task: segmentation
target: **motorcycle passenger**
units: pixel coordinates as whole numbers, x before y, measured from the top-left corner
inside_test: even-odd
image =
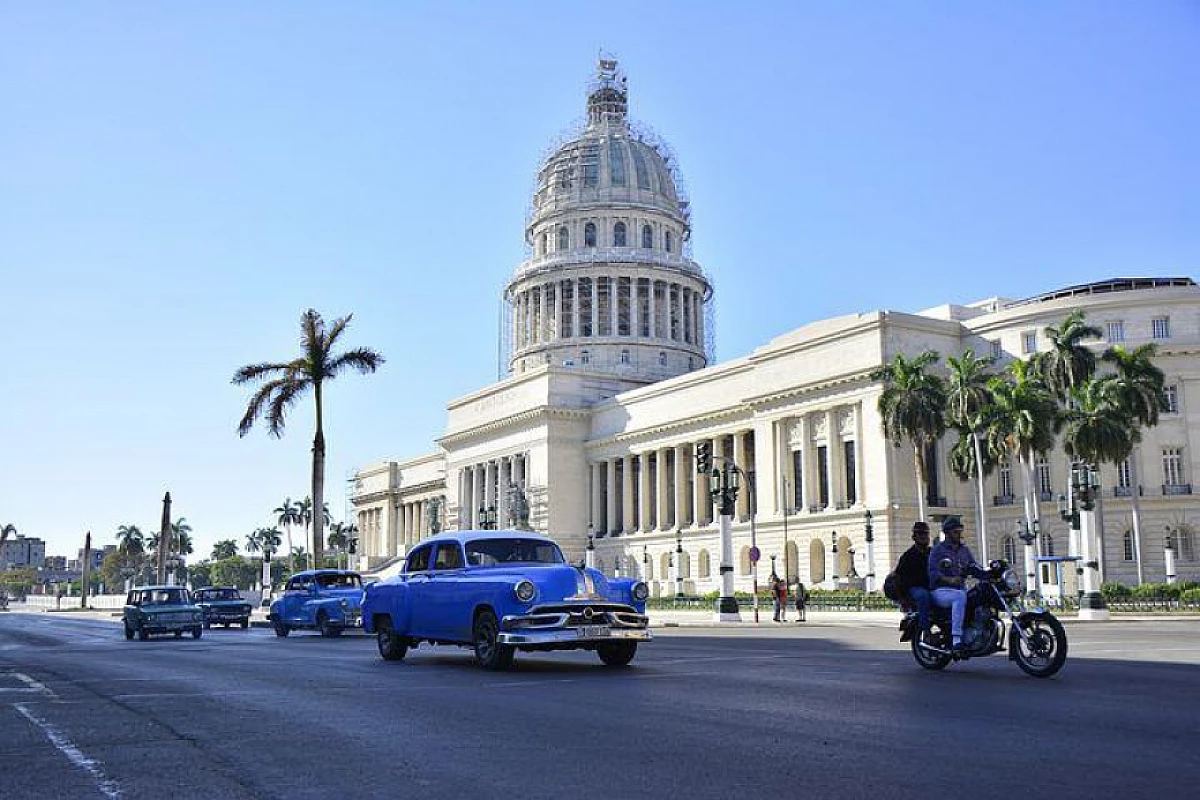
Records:
[[[907,607],[915,607],[917,614],[917,631],[924,630],[929,626],[931,595],[929,589],[929,573],[930,533],[928,524],[924,521],[919,520],[912,526],[912,539],[915,544],[902,554],[893,573],[896,579],[899,594]],[[906,629],[901,637],[901,641],[908,641],[914,634],[914,630]]]
[[[931,551],[928,560],[928,575],[934,603],[940,607],[949,608],[951,613],[952,648],[956,653],[962,650],[963,629],[967,600],[965,581],[966,576],[984,577],[987,573],[976,564],[968,547],[962,542],[963,524],[957,516],[946,517],[942,524],[943,538]]]

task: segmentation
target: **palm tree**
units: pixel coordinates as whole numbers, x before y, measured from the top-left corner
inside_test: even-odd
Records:
[[[1051,349],[1035,355],[1035,363],[1044,380],[1046,387],[1061,401],[1065,401],[1072,391],[1083,385],[1096,372],[1097,358],[1094,351],[1081,343],[1087,339],[1100,337],[1103,333],[1099,328],[1087,324],[1083,311],[1076,310],[1069,313],[1060,327],[1047,326],[1046,334],[1051,343]]]
[[[912,444],[918,484],[918,518],[924,521],[926,514],[926,490],[929,465],[926,461],[926,450],[944,434],[945,426],[946,390],[941,378],[926,371],[927,367],[937,362],[940,356],[935,351],[927,350],[909,361],[903,354],[896,354],[891,362],[871,373],[871,380],[882,381],[885,385],[878,402],[884,434],[898,448],[905,439]]]
[[[15,535],[17,531],[16,527],[11,523],[5,523],[0,529],[0,549],[1,551],[5,542],[11,535]]]
[[[236,540],[231,539],[218,541],[214,544],[211,558],[215,561],[230,558],[237,555],[238,551]]]
[[[292,525],[301,523],[302,519],[298,507],[287,497],[281,506],[274,509],[272,513],[276,514],[277,523],[284,527],[287,536],[289,556],[289,572],[294,572],[293,555],[293,549],[291,534]]]
[[[193,554],[193,547],[191,535],[193,529],[187,522],[185,518],[181,517],[171,524],[172,538],[172,543],[175,554],[181,557]]]
[[[984,478],[991,470],[995,462],[984,458],[980,436],[987,426],[986,416],[992,407],[987,382],[993,376],[986,369],[994,363],[992,358],[977,358],[972,349],[967,349],[961,356],[948,358],[949,376],[947,383],[947,421],[960,432],[960,440],[951,455],[951,468],[961,478],[975,477],[977,489],[977,516],[982,558],[985,564],[988,558],[986,512],[984,492]],[[967,451],[965,455],[961,451],[965,440]]]
[[[339,551],[343,551],[348,549],[349,539],[345,530],[345,525],[341,522],[336,522],[331,525],[328,541],[329,546]]]
[[[145,536],[138,526],[134,525],[122,525],[117,529],[118,548],[124,555],[140,555],[144,552],[146,543]]]
[[[261,528],[254,531],[246,536],[245,546],[247,553],[257,553],[262,551]]]
[[[315,402],[315,430],[312,452],[312,496],[315,508],[324,509],[324,481],[326,445],[323,427],[323,399],[324,381],[333,379],[350,368],[364,374],[372,373],[385,362],[383,356],[368,348],[358,348],[335,354],[334,347],[351,320],[353,315],[336,319],[328,328],[320,314],[311,308],[302,315],[302,356],[287,362],[267,362],[243,366],[234,374],[233,383],[239,384],[264,382],[255,392],[238,427],[239,436],[245,436],[259,417],[265,415],[270,434],[278,438],[283,434],[287,410],[311,388]],[[313,527],[312,552],[319,556],[323,549],[324,518],[319,513]]]
[[[307,496],[297,504],[297,510],[301,520],[305,527],[305,541],[309,540],[308,533],[313,522],[314,518],[312,498]],[[324,503],[323,523],[328,526],[331,521],[331,515],[328,507],[328,503]],[[317,563],[311,563],[309,568],[318,568],[323,554],[315,553],[310,557]]]
[[[1102,360],[1115,368],[1115,378],[1121,405],[1134,424],[1140,427],[1152,427],[1158,424],[1159,412],[1163,410],[1165,375],[1152,361],[1157,352],[1157,345],[1150,343],[1138,347],[1130,351],[1119,345],[1112,347],[1102,355]],[[1131,512],[1136,564],[1139,585],[1145,582],[1142,553],[1139,458],[1136,454],[1136,444],[1128,460],[1131,486]]]

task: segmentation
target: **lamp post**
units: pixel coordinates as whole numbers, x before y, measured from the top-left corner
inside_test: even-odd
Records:
[[[649,573],[649,559],[647,546],[643,545],[643,554],[642,561],[643,565],[642,572],[642,580],[648,583],[649,579],[648,577]]]
[[[1024,543],[1024,560],[1026,576],[1025,587],[1026,595],[1031,596],[1037,594],[1037,583],[1036,564],[1034,555],[1033,546],[1037,538],[1036,528],[1038,524],[1036,518],[1033,523],[1034,528],[1030,529],[1024,519],[1019,519],[1017,523],[1018,529],[1017,537]]]
[[[711,492],[714,503],[718,506],[721,556],[721,594],[717,601],[714,617],[716,621],[741,621],[738,604],[734,595],[732,524],[737,494],[740,488],[740,470],[728,460],[724,460],[719,468],[713,467],[711,475],[713,488]]]
[[[589,523],[587,538],[587,546],[585,552],[585,566],[589,569],[595,569],[595,552],[593,526]]]
[[[777,554],[770,554],[771,566],[771,572],[772,578],[777,578],[776,565]]]
[[[836,531],[831,531],[831,541],[832,563],[831,567],[832,579],[832,588],[836,590],[838,581],[838,554],[837,535]]]
[[[675,580],[675,594],[676,598],[682,598],[684,595],[682,535],[681,529],[677,528],[676,533],[675,567],[676,571]]]
[[[1164,553],[1166,577],[1166,583],[1169,585],[1176,583],[1176,562],[1172,528],[1168,525],[1165,526],[1164,547]]]
[[[867,573],[865,579],[865,588],[868,593],[875,589],[874,550],[873,517],[871,510],[867,509],[864,514],[865,520],[865,539],[867,547]]]
[[[430,535],[435,535],[441,531],[441,508],[442,502],[440,497],[433,497],[428,501],[427,508],[427,522]]]
[[[790,565],[788,527],[789,504],[788,489],[789,484],[786,477],[782,477],[782,490],[783,531],[784,551],[783,555],[785,572],[784,576],[785,586],[790,580]]]
[[[1111,617],[1099,587],[1099,567],[1095,534],[1096,521],[1094,511],[1099,490],[1098,473],[1094,466],[1083,462],[1074,462],[1071,467],[1069,504],[1066,510],[1073,528],[1078,528],[1083,569],[1079,619],[1106,620]]]

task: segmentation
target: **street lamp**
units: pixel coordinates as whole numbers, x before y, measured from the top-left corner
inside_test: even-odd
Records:
[[[1165,526],[1164,545],[1164,552],[1166,576],[1166,583],[1169,585],[1176,583],[1176,567],[1175,550],[1173,538],[1173,532],[1170,526]]]
[[[585,566],[590,569],[595,569],[595,552],[593,526],[589,523],[587,537],[587,546],[585,552]]]
[[[642,563],[643,561],[642,577],[643,581],[648,581],[649,569],[649,559],[647,546],[643,545],[643,552]]]
[[[740,471],[737,466],[727,459],[723,459],[720,468],[714,467],[711,473],[712,486],[711,493],[713,501],[718,507],[720,521],[719,525],[721,556],[721,592],[716,604],[715,617],[716,621],[740,621],[740,614],[737,601],[734,596],[732,528],[732,519],[735,512],[736,497],[740,487]]]
[[[442,501],[440,497],[433,497],[428,501],[427,508],[427,522],[430,535],[435,535],[441,531],[441,509]]]
[[[676,598],[681,598],[684,596],[683,583],[683,559],[682,536],[681,529],[677,528],[676,533],[675,567],[676,571],[675,578],[675,594]]]
[[[773,579],[778,577],[776,570],[776,564],[777,554],[770,554],[771,566],[771,574]]]
[[[874,552],[873,517],[871,510],[867,509],[864,514],[865,520],[865,539],[867,546],[867,571],[865,588],[868,593],[875,589]]]
[[[838,581],[838,555],[837,532],[832,530],[831,538],[832,566],[831,564],[832,582],[833,588],[836,589]]]
[[[788,530],[789,500],[788,493],[788,481],[785,476],[782,480],[782,490],[783,530],[784,552],[783,556],[785,573],[784,576],[785,586],[790,580],[790,562]]]
[[[1024,520],[1020,518],[1017,522],[1018,529],[1017,536],[1025,545],[1024,554],[1026,577],[1026,583],[1025,590],[1027,595],[1041,594],[1036,592],[1037,584],[1037,578],[1033,546],[1037,539],[1038,520],[1034,519],[1032,530]]]
[[[1079,617],[1083,619],[1103,620],[1111,618],[1099,586],[1099,563],[1096,555],[1097,545],[1094,539],[1095,521],[1094,511],[1099,490],[1099,477],[1095,466],[1077,460],[1071,465],[1070,482],[1070,494],[1060,508],[1060,514],[1078,533],[1083,570]]]

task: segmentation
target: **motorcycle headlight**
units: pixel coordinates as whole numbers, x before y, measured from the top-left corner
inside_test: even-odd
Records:
[[[644,602],[649,596],[649,589],[646,583],[639,581],[631,587],[631,596],[635,602]]]
[[[536,588],[532,582],[528,580],[522,580],[515,585],[514,590],[515,595],[520,602],[528,602],[532,600],[536,593]]]

